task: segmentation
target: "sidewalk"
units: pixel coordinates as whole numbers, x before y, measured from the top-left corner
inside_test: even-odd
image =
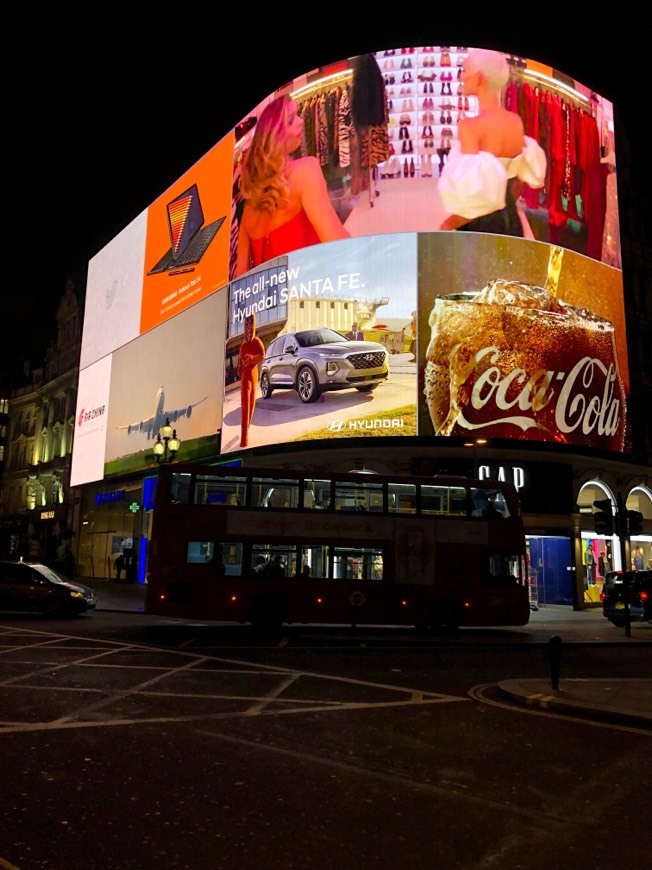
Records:
[[[558,713],[565,713],[601,721],[618,723],[652,729],[652,679],[559,679],[558,689],[554,691],[550,680],[525,678],[500,681],[497,686],[500,693],[514,703]],[[627,637],[625,630],[617,628],[604,618],[600,607],[577,611],[567,606],[545,606],[531,614],[528,626],[474,630],[474,639],[481,630],[484,638],[494,642],[547,644],[552,636],[561,637],[562,643],[652,645],[652,625],[648,623],[634,623],[631,627],[631,636]],[[144,615],[145,584],[119,584],[111,580],[86,580],[82,581],[94,588],[98,596],[97,611]],[[641,650],[642,654],[649,655],[649,651]],[[463,629],[460,638],[465,638]]]
[[[570,714],[600,721],[628,724],[652,730],[652,679],[560,679],[558,691],[552,689],[551,681],[540,679],[513,679],[498,683],[498,691],[512,701],[528,707],[537,707],[543,710]]]

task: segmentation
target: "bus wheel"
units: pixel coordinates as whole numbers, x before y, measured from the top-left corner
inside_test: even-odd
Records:
[[[249,620],[255,629],[267,631],[280,629],[281,625],[286,619],[286,607],[284,601],[279,596],[269,593],[260,596],[252,603]]]
[[[451,602],[439,602],[433,609],[429,622],[431,628],[434,632],[443,633],[453,633],[457,631],[460,624],[460,620],[457,606]]]

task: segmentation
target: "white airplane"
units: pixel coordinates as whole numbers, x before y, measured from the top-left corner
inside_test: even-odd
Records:
[[[137,422],[117,426],[118,429],[126,429],[128,435],[134,433],[146,433],[148,439],[156,438],[168,419],[172,426],[179,419],[185,417],[191,418],[193,409],[209,397],[204,397],[198,401],[177,409],[166,409],[164,388],[162,384],[156,393],[155,408],[153,415]]]

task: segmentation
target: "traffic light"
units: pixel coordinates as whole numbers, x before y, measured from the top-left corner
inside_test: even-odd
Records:
[[[641,512],[633,510],[626,510],[628,532],[630,537],[633,535],[641,534],[643,530],[643,515]]]
[[[614,519],[611,499],[595,500],[592,504],[599,509],[593,513],[596,534],[608,536],[613,536],[614,532]]]

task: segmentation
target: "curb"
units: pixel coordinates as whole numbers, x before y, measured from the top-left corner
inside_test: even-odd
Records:
[[[593,704],[589,701],[576,699],[569,695],[565,694],[563,689],[555,690],[550,688],[548,692],[529,692],[523,688],[515,688],[515,684],[519,686],[519,680],[502,681],[496,685],[499,693],[513,702],[529,708],[537,708],[545,712],[554,712],[561,713],[602,722],[612,722],[616,724],[627,724],[652,731],[652,716],[645,714],[603,705]]]

